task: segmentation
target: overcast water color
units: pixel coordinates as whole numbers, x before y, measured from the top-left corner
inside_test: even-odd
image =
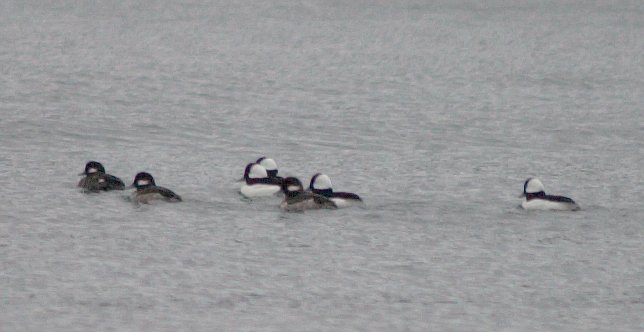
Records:
[[[166,1],[6,1],[0,4],[0,331],[644,331],[644,203],[644,7],[641,1]],[[275,159],[283,176],[298,176],[305,184],[318,171],[329,175],[336,190],[354,192],[364,198],[365,207],[288,213],[279,210],[280,198],[249,201],[239,196],[239,180],[246,164],[264,155]],[[108,171],[131,184],[136,173],[145,170],[184,199],[181,203],[136,206],[127,200],[130,191],[84,195],[75,186],[87,160],[100,160]],[[525,178],[538,175],[549,194],[570,196],[583,208],[577,212],[525,212],[518,207]]]

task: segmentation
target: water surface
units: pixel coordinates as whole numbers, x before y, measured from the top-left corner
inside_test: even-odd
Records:
[[[639,1],[614,1],[607,5],[582,2],[489,1],[484,4],[468,1],[304,1],[211,2],[125,1],[114,3],[11,1],[0,5],[0,279],[0,330],[121,330],[385,330],[640,330],[644,328],[644,209],[641,203],[643,181],[644,11]],[[248,201],[238,196],[238,180],[246,163],[264,155],[275,158],[282,174],[299,176],[305,183],[317,171],[330,175],[336,190],[357,192],[366,200],[366,207],[290,214],[279,211],[279,199]],[[183,203],[136,207],[126,200],[129,191],[84,195],[75,186],[86,160],[100,160],[110,172],[130,183],[137,172],[146,170],[185,199]],[[578,213],[530,213],[517,209],[524,179],[538,175],[549,193],[571,196],[583,207]]]

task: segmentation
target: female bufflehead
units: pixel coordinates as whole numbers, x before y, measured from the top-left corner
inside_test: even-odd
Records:
[[[294,177],[286,177],[282,183],[282,190],[286,196],[280,207],[286,211],[301,211],[309,209],[321,209],[323,208],[334,209],[338,206],[332,201],[324,196],[309,192],[304,191],[300,180]]]
[[[273,159],[265,157],[261,157],[255,162],[258,164],[264,167],[266,170],[269,178],[276,178],[280,180],[280,181],[284,179],[276,174],[278,174],[278,172],[277,165]]]
[[[140,172],[135,177],[132,186],[136,188],[136,190],[132,195],[132,201],[139,203],[148,203],[154,200],[163,200],[171,202],[178,202],[182,201],[181,197],[165,187],[156,186],[154,179],[151,174],[144,172]]]
[[[333,192],[332,186],[330,178],[326,174],[317,173],[311,178],[309,188],[312,192],[323,196],[328,198],[334,202],[338,207],[345,207],[353,205],[357,203],[362,203],[361,198],[357,195],[353,193],[343,192]]]
[[[256,163],[250,163],[245,167],[244,178],[245,183],[241,187],[240,193],[247,198],[272,196],[280,193],[282,180],[275,178],[270,178],[267,173],[266,169],[262,166]]]
[[[524,184],[524,191],[522,195],[524,198],[521,205],[524,209],[539,210],[579,210],[580,208],[572,199],[563,196],[547,195],[545,193],[543,184],[536,178],[528,178]]]
[[[85,177],[80,180],[77,186],[83,188],[84,190],[93,192],[115,190],[124,190],[125,186],[122,180],[110,174],[106,174],[105,169],[101,163],[94,161],[90,161],[86,163],[84,172],[80,173],[79,176],[85,175]]]

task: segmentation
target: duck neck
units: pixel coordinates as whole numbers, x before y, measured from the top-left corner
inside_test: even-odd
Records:
[[[326,189],[314,189],[313,192],[320,195],[327,197],[331,197],[333,193],[333,190],[330,188]]]
[[[248,185],[261,184],[273,184],[270,178],[248,178],[247,177],[246,182]]]
[[[526,193],[526,200],[530,200],[536,198],[542,198],[546,196],[546,195],[544,191],[539,191],[541,192],[531,193]]]

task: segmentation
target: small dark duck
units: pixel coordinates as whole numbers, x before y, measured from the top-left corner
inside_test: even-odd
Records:
[[[284,211],[302,211],[312,209],[336,209],[337,207],[335,203],[326,197],[310,192],[304,191],[301,181],[294,177],[286,177],[282,183],[282,190],[286,196],[280,206]]]
[[[105,169],[101,163],[94,161],[90,161],[86,163],[84,172],[78,174],[86,176],[79,181],[78,186],[89,192],[96,192],[114,190],[124,190],[125,186],[123,181],[117,177],[106,173]]]
[[[156,185],[153,176],[146,172],[140,172],[135,177],[132,186],[137,190],[131,195],[133,202],[147,204],[156,200],[161,200],[171,202],[180,202],[182,201],[181,197],[169,189]]]

